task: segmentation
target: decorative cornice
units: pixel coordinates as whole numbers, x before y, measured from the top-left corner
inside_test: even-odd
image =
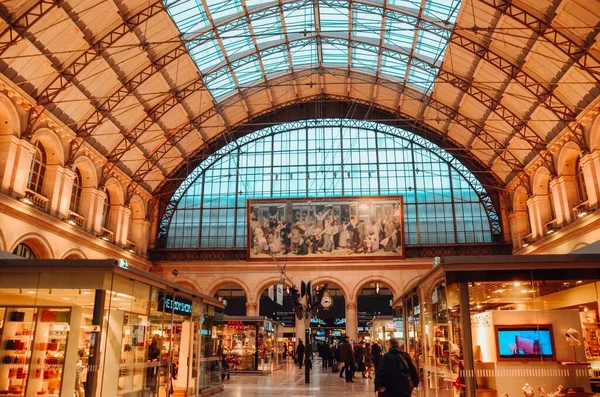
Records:
[[[246,249],[161,249],[149,251],[149,259],[153,262],[200,262],[223,261],[247,261],[247,253]],[[493,243],[489,244],[440,245],[436,246],[406,246],[406,259],[430,258],[438,256],[481,255],[502,255],[511,253],[512,247],[510,244],[498,244]],[[330,262],[334,267],[338,262],[346,267],[351,266],[363,266],[370,262],[362,263],[358,261],[355,263],[349,263],[346,261]],[[400,259],[391,261],[383,260],[377,262],[397,264],[406,263],[406,261]],[[301,261],[287,264],[288,267],[297,265],[305,267],[309,267],[306,262]],[[273,261],[268,261],[269,266],[273,266]],[[282,258],[280,262],[285,261]]]
[[[76,133],[42,106],[37,104],[35,100],[19,88],[14,85],[6,76],[0,73],[0,93],[4,94],[13,101],[16,107],[21,107],[24,111],[29,111],[34,107],[38,109],[42,112],[36,124],[36,128],[45,127],[51,130],[64,140],[73,140],[80,139]],[[108,164],[108,160],[103,155],[85,141],[81,149],[81,153],[99,166],[103,166]],[[124,187],[132,183],[131,178],[124,172],[117,167],[112,167],[111,173]],[[152,194],[142,187],[138,185],[136,188],[138,194],[143,198],[147,200],[153,197]]]
[[[126,258],[132,266],[146,270],[150,270],[152,266],[151,262],[143,258],[117,247],[90,234],[77,227],[69,225],[52,216],[14,199],[3,194],[0,194],[0,213],[18,219],[31,225],[36,230],[43,230],[65,239],[80,246],[86,247],[108,258]]]

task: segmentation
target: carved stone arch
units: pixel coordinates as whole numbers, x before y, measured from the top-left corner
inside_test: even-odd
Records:
[[[5,95],[0,93],[0,136],[7,135],[12,135],[20,137],[21,133],[21,123],[17,109],[11,100]]]
[[[314,286],[325,283],[329,284],[333,284],[341,290],[344,295],[345,301],[347,303],[351,302],[355,302],[355,296],[353,296],[347,285],[339,279],[329,276],[325,276],[312,280],[312,285]]]
[[[584,247],[588,246],[590,244],[586,242],[580,242],[575,245],[574,246],[571,251],[575,251]]]
[[[118,205],[123,205],[125,201],[125,193],[122,184],[115,178],[109,178],[106,182],[104,188],[109,192],[110,196],[110,204],[113,205],[120,204]]]
[[[536,171],[532,178],[532,192],[533,196],[542,195],[548,195],[550,192],[549,184],[552,177],[551,172],[545,167],[539,167]]]
[[[41,128],[35,131],[31,139],[32,144],[36,145],[37,143],[41,144],[46,152],[47,160],[47,165],[59,165],[63,166],[65,163],[65,152],[61,141],[54,131],[47,128]]]
[[[95,165],[88,157],[84,156],[78,156],[73,163],[73,170],[78,169],[81,175],[82,179],[82,187],[86,188],[90,187],[97,188],[99,179],[98,171]]]
[[[146,203],[139,195],[135,195],[131,198],[129,206],[131,210],[132,219],[137,220],[146,218]]]
[[[589,146],[590,151],[593,152],[600,149],[600,114],[598,114],[592,122],[587,135]]]
[[[61,259],[87,259],[87,257],[84,252],[79,249],[75,248],[71,249],[64,253]]]
[[[22,236],[18,239],[13,244],[9,252],[13,252],[19,244],[24,244],[28,246],[32,250],[34,254],[36,259],[55,259],[55,257],[51,246],[45,237],[37,233],[29,233]]]
[[[418,276],[416,276],[411,279],[406,283],[402,292],[400,293],[402,294],[414,288],[416,288],[419,282],[422,278],[424,276],[420,275]]]
[[[197,292],[202,293],[201,289],[200,288],[196,282],[190,279],[184,278],[182,279],[178,278],[174,281],[178,284],[186,288],[197,291]]]
[[[360,281],[355,287],[352,293],[352,297],[357,297],[360,292],[362,288],[369,284],[378,282],[385,285],[392,293],[393,298],[398,297],[398,288],[392,281],[385,277],[381,276],[368,276]]]
[[[264,290],[268,288],[269,286],[274,285],[281,284],[280,279],[279,277],[271,277],[269,278],[268,278],[262,282],[255,288],[253,298],[254,296],[254,302],[258,302],[260,305],[260,299]],[[286,279],[284,283],[285,287],[290,287],[293,285]]]
[[[572,141],[568,141],[561,149],[557,157],[556,162],[556,166],[557,176],[570,175],[575,175],[577,171],[576,168],[577,163],[577,159],[581,156],[582,151],[580,147],[576,142]]]
[[[513,211],[517,212],[518,211],[527,211],[527,202],[529,195],[527,189],[523,185],[519,185],[514,191],[512,201]]]
[[[212,284],[207,290],[209,296],[213,297],[223,285],[230,284],[234,284],[239,286],[244,292],[246,296],[247,302],[249,302],[249,298],[253,297],[247,285],[242,281],[236,278],[229,277],[227,278],[222,278]]]

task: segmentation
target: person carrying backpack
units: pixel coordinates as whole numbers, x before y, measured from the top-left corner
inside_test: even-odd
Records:
[[[384,354],[377,370],[375,380],[375,389],[379,397],[410,397],[413,389],[419,385],[419,376],[416,368],[408,353],[402,351],[398,339],[392,337],[389,341],[390,350]]]

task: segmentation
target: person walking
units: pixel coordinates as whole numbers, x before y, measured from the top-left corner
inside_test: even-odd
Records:
[[[391,338],[388,343],[390,348],[388,352],[384,354],[378,368],[375,379],[375,389],[379,397],[410,397],[414,387],[418,386],[419,382],[419,376],[416,368],[409,354],[403,351],[397,338]]]
[[[365,370],[366,377],[369,379],[372,379],[371,375],[371,371],[373,366],[373,357],[371,347],[369,343],[365,343],[365,352],[363,362],[364,362]]]
[[[331,351],[329,347],[325,342],[322,346],[322,351],[321,349],[322,355],[322,367],[323,369],[327,369],[330,365],[329,363],[330,359]]]
[[[375,373],[377,372],[379,364],[381,360],[382,356],[382,348],[380,344],[376,341],[375,341],[371,347],[371,351],[373,358],[374,369]]]
[[[303,363],[306,350],[304,345],[301,338],[300,340],[299,338],[299,342],[296,350],[296,354],[299,366],[299,368],[302,368]]]
[[[352,379],[353,375],[354,357],[354,352],[353,348],[349,342],[349,336],[345,336],[344,340],[340,345],[340,359],[344,364],[345,378],[346,382],[354,382]]]

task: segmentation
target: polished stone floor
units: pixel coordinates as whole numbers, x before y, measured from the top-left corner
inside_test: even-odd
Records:
[[[300,369],[290,360],[284,365],[283,369],[277,370],[273,374],[264,376],[250,375],[233,375],[229,381],[225,381],[225,391],[217,395],[221,397],[250,397],[254,396],[275,397],[324,396],[347,397],[375,397],[374,391],[373,380],[362,379],[360,373],[356,374],[357,378],[354,379],[354,383],[346,383],[344,379],[339,378],[339,374],[333,374],[330,369],[322,370],[320,359],[316,358],[311,373],[310,384],[306,384],[304,380],[304,368]]]

